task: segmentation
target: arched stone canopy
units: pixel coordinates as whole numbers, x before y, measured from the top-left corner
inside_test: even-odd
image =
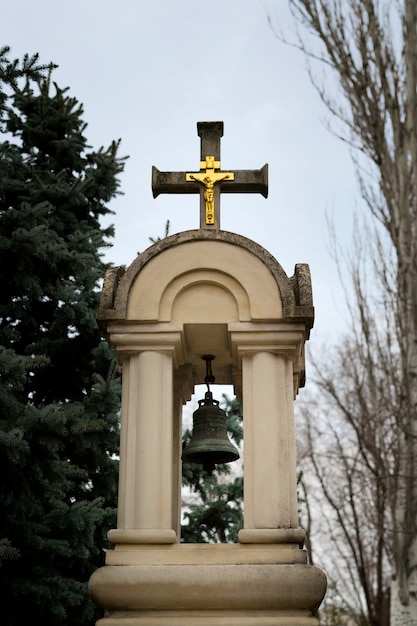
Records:
[[[281,301],[282,313],[282,318],[299,318],[307,322],[308,328],[312,327],[314,314],[312,306],[312,292],[308,266],[304,264],[296,264],[294,277],[289,278],[279,263],[269,252],[253,241],[240,235],[224,231],[215,231],[193,230],[182,232],[160,240],[139,255],[126,271],[121,268],[111,268],[106,275],[102,296],[99,319],[126,319],[127,309],[129,301],[129,293],[138,276],[151,261],[166,250],[192,243],[218,241],[233,247],[233,253],[239,248],[258,258],[272,276],[276,283]],[[199,261],[200,267],[211,269],[220,264],[214,253],[210,253],[207,258],[201,257]],[[232,261],[234,265],[222,268],[228,273],[233,275],[238,268],[236,261]],[[186,254],[193,249],[189,246],[184,250]]]
[[[239,389],[235,374],[239,367],[230,344],[230,334],[238,330],[277,330],[284,327],[285,322],[299,322],[306,340],[312,327],[314,315],[309,267],[303,264],[296,265],[294,275],[289,278],[276,259],[258,244],[240,235],[224,231],[193,230],[175,234],[156,243],[139,255],[126,271],[120,268],[111,268],[106,275],[98,318],[104,322],[111,332],[112,322],[128,324],[136,323],[148,328],[153,324],[165,332],[178,331],[182,334],[182,361],[176,365],[191,364],[195,384],[203,381],[205,364],[201,359],[202,354],[210,353],[219,356],[214,365],[216,383],[233,384]],[[303,355],[299,354],[294,368],[298,379],[295,387],[303,383]]]

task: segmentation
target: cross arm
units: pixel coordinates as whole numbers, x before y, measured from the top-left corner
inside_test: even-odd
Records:
[[[268,164],[265,164],[261,169],[255,170],[234,170],[234,181],[229,180],[220,181],[216,184],[221,188],[221,193],[260,193],[263,197],[267,198],[268,194]],[[164,172],[153,166],[152,169],[152,190],[154,198],[163,193],[174,194],[183,194],[200,193],[201,185],[196,181],[186,181],[185,172]]]
[[[200,186],[198,182],[186,182],[185,172],[169,172],[161,171],[153,165],[152,168],[152,190],[154,199],[161,194],[183,194],[200,193]]]
[[[266,198],[268,197],[268,164],[265,164],[261,169],[253,170],[233,170],[234,174],[234,180],[230,182],[226,180],[218,183],[220,185],[222,193],[259,193]]]

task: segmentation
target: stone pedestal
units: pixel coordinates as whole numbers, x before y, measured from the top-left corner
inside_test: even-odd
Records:
[[[97,571],[91,579],[90,587],[95,602],[108,610],[108,616],[98,622],[98,626],[176,626],[193,625],[206,626],[221,625],[252,626],[288,625],[308,626],[319,622],[310,615],[320,602],[327,582],[322,571],[305,563],[305,553],[294,544],[223,544],[219,545],[199,544],[180,544],[169,546],[117,546],[114,552],[108,553],[107,566]]]
[[[326,577],[320,569],[307,564],[303,532],[298,526],[293,401],[304,378],[304,346],[314,319],[308,266],[299,264],[289,279],[276,260],[256,243],[229,232],[196,230],[167,237],[141,254],[125,273],[113,268],[106,276],[99,315],[123,367],[122,412],[118,528],[109,532],[109,540],[116,546],[106,554],[106,565],[91,576],[90,589],[93,600],[107,611],[98,626],[265,626],[280,625],[307,626],[319,623],[314,615],[326,591]],[[203,383],[205,374],[204,354],[214,354],[216,383],[233,385],[244,414],[244,527],[239,534],[238,545],[181,544],[179,527],[180,507],[181,406],[190,398],[196,384]]]

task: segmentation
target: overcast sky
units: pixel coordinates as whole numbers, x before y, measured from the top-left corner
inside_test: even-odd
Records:
[[[222,196],[221,228],[251,238],[272,253],[290,276],[296,263],[308,263],[311,269],[316,319],[309,344],[311,350],[344,328],[340,316],[342,294],[328,248],[326,213],[333,213],[338,232],[348,238],[350,217],[359,199],[348,148],[328,132],[322,120],[327,115],[307,76],[304,57],[296,50],[279,42],[268,24],[267,14],[280,23],[289,37],[292,28],[286,0],[213,0],[207,4],[189,0],[71,0],[14,0],[1,5],[1,44],[11,46],[13,58],[39,51],[41,61],[59,64],[54,80],[84,104],[88,141],[95,149],[121,137],[121,155],[130,155],[120,182],[124,195],[112,203],[117,236],[105,259],[117,265],[130,265],[137,253],[150,246],[149,237],[163,236],[166,220],[170,219],[170,234],[199,227],[199,196],[162,195],[153,200],[151,188],[151,165],[163,170],[195,170],[199,168],[200,142],[196,129],[196,121],[223,121],[222,169],[257,169],[269,163],[269,197],[229,194]]]

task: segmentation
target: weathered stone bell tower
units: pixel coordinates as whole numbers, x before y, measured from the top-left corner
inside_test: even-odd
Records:
[[[322,570],[308,564],[303,546],[304,532],[298,525],[293,401],[304,380],[304,345],[314,320],[309,266],[298,264],[292,277],[288,277],[276,259],[258,244],[237,234],[220,230],[220,194],[230,192],[257,192],[267,196],[267,165],[259,170],[222,171],[220,163],[220,140],[224,128],[221,122],[198,123],[201,146],[200,170],[193,172],[161,172],[153,167],[152,182],[155,197],[161,193],[200,193],[200,229],[178,233],[159,241],[136,258],[126,272],[114,267],[106,273],[98,319],[104,324],[123,369],[118,528],[108,532],[115,549],[106,553],[106,565],[95,572],[89,582],[92,599],[107,611],[98,626],[313,626],[319,622],[314,615],[324,596],[327,580]],[[192,396],[194,385],[204,382],[205,366],[203,355],[215,354],[216,384],[232,384],[244,411],[244,525],[237,544],[183,544],[180,535],[181,446],[181,414],[183,404]]]

